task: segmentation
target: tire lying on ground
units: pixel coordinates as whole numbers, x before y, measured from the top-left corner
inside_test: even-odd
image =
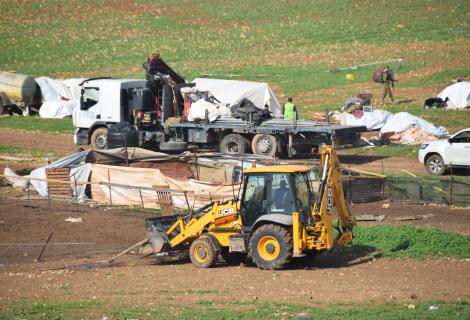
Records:
[[[229,134],[224,136],[220,143],[219,147],[221,153],[233,155],[242,155],[250,152],[250,145],[248,139],[239,134]]]
[[[93,150],[101,150],[106,149],[108,148],[107,137],[108,132],[108,128],[104,127],[100,127],[100,128],[95,129],[92,134],[90,139],[91,141],[91,146]]]
[[[277,154],[278,144],[276,137],[272,135],[264,134],[258,134],[256,135],[255,135],[252,141],[252,149],[254,154],[272,157]]]

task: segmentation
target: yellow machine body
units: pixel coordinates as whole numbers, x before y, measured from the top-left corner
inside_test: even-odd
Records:
[[[254,222],[249,223],[242,200],[236,199],[225,202],[215,201],[200,211],[177,219],[171,226],[154,229],[164,230],[165,246],[158,246],[160,250],[169,250],[189,247],[191,260],[196,266],[205,267],[211,266],[219,252],[225,258],[236,253],[251,257],[258,266],[264,269],[276,269],[284,267],[291,258],[302,257],[311,253],[319,253],[330,249],[336,244],[347,244],[352,242],[352,227],[357,223],[348,210],[342,186],[339,163],[334,148],[327,147],[322,149],[321,158],[322,170],[320,180],[320,187],[316,195],[311,190],[311,183],[306,178],[311,168],[304,166],[273,166],[245,169],[244,174],[244,193],[247,192],[248,178],[252,176],[270,178],[276,174],[295,177],[296,181],[304,179],[306,186],[292,186],[295,202],[303,210],[277,214],[260,214]],[[297,193],[302,188],[309,191],[309,201],[312,205],[306,209],[302,204]],[[338,236],[333,239],[333,214],[335,210],[338,217]],[[260,198],[257,204],[264,208],[271,203],[266,198]]]

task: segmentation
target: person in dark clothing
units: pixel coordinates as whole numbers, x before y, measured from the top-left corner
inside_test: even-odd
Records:
[[[383,90],[382,105],[386,104],[385,103],[385,99],[388,95],[390,98],[392,103],[395,103],[392,90],[394,81],[395,81],[393,71],[391,70],[390,69],[388,65],[386,65],[383,70],[381,77],[382,77]]]

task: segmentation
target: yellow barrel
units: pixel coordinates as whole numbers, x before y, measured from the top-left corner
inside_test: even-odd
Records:
[[[6,94],[10,99],[15,100],[20,100],[28,104],[36,94],[37,88],[37,84],[32,76],[9,72],[0,70],[0,91]]]

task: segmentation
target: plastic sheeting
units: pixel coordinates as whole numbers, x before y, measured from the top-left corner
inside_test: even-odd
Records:
[[[393,114],[387,111],[383,110],[374,110],[371,112],[364,112],[362,117],[358,118],[353,115],[348,113],[345,117],[345,125],[362,125],[367,127],[367,130],[378,130],[384,126],[389,116],[393,116]]]
[[[230,117],[230,109],[222,105],[217,105],[207,101],[203,99],[201,99],[192,104],[187,118],[190,122],[198,120],[205,120],[206,109],[208,113],[208,119],[211,123],[220,117]]]
[[[83,79],[56,80],[48,77],[40,77],[35,79],[40,88],[44,101],[39,111],[40,116],[44,118],[62,118],[73,115],[72,114],[75,107],[79,106],[80,90],[79,84]]]
[[[470,82],[462,81],[464,82],[458,82],[447,87],[436,96],[440,98],[445,101],[447,98],[447,108],[452,109],[458,109],[463,108],[470,107]]]
[[[139,193],[138,187],[151,188],[155,187],[192,192],[187,194],[189,203],[192,207],[197,208],[202,207],[210,201],[210,198],[217,199],[229,199],[233,197],[233,188],[238,195],[239,184],[233,186],[221,186],[194,180],[181,181],[163,175],[160,170],[155,169],[128,167],[120,167],[94,164],[92,170],[92,200],[101,203],[109,203],[123,205],[130,205],[141,206],[143,200],[145,208],[158,208],[156,192],[151,190],[143,190]],[[185,209],[187,208],[186,200],[182,192],[177,194],[172,194],[172,199],[175,207]],[[115,186],[111,186],[111,192],[107,183],[130,186],[135,188]]]
[[[405,112],[401,112],[396,114],[388,116],[386,122],[379,132],[382,134],[393,132],[402,132],[408,129],[413,127],[418,128],[430,134],[437,136],[448,134],[447,128],[441,127],[437,128],[432,124],[424,120],[409,113]]]
[[[272,90],[267,83],[230,80],[195,78],[192,82],[196,84],[196,88],[201,91],[208,91],[224,104],[228,104],[233,105],[239,102],[245,97],[254,103],[257,108],[264,109],[264,105],[268,105],[270,111],[276,116],[281,116],[281,106],[278,101]]]
[[[85,159],[89,151],[83,151],[78,153],[65,157],[54,162],[46,166],[36,169],[31,172],[29,176],[32,178],[46,179],[46,168],[61,168],[75,166]],[[91,165],[84,165],[83,168],[72,168],[70,173],[71,178],[75,173],[75,181],[88,181],[89,173],[90,175]],[[48,195],[48,188],[47,181],[35,180],[30,180],[31,184],[40,195],[44,197]],[[83,199],[84,195],[85,186],[81,187],[77,187],[77,195],[79,199]],[[73,177],[71,180],[73,186]]]

